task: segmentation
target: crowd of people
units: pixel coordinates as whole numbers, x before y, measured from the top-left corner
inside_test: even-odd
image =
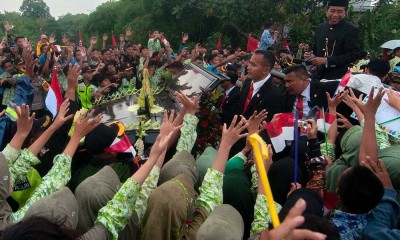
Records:
[[[400,186],[400,141],[376,121],[377,110],[384,101],[394,113],[400,111],[400,47],[393,49],[391,59],[381,56],[370,60],[369,53],[359,48],[358,28],[345,19],[349,1],[329,0],[326,12],[327,20],[316,29],[315,43],[301,43],[296,54],[287,49],[279,49],[278,34],[269,21],[264,24],[259,49],[248,53],[230,46],[223,49],[207,49],[198,44],[192,50],[185,46],[190,37],[185,33],[175,52],[159,30],[152,32],[146,45],[130,42],[133,32],[129,27],[119,38],[119,45],[106,34],[101,36],[102,48],[97,50],[97,38],[92,36],[88,45],[80,41],[76,44],[65,34],[58,45],[55,37],[42,33],[35,49],[31,41],[22,36],[13,36],[11,23],[3,22],[7,35],[0,44],[1,67],[0,72],[0,239],[399,239],[398,219],[400,212],[398,193]],[[190,98],[180,91],[176,91],[174,97],[181,105],[180,110],[166,109],[158,135],[138,165],[131,154],[109,151],[115,139],[124,135],[125,127],[120,123],[102,123],[103,115],[93,109],[99,100],[142,88],[145,72],[149,72],[150,86],[154,91],[166,88],[191,62],[215,74],[225,75],[217,91],[223,92],[212,108],[218,110],[220,121],[216,124],[221,133],[218,148],[208,147],[198,156],[193,154],[199,121],[199,96]],[[291,134],[296,141],[286,141],[281,150],[275,147],[272,133],[266,130],[268,123],[277,123],[284,113],[293,113],[301,126]],[[263,159],[274,201],[269,202],[248,136],[258,133],[268,145],[268,158]],[[380,80],[368,93],[342,84],[349,72]],[[45,103],[54,79],[58,81],[63,100],[54,115]],[[315,108],[334,117],[328,129],[320,131]],[[270,205],[277,210],[281,224],[273,227]]]

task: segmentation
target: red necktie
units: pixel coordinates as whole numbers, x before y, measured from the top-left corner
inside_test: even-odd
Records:
[[[226,97],[226,93],[225,92],[222,98],[220,103],[219,108],[221,110],[224,103],[225,103],[227,95]]]
[[[298,119],[302,119],[303,115],[303,97],[302,95],[298,95],[297,98],[296,109],[298,112]]]
[[[243,110],[242,115],[245,112],[249,104],[252,97],[253,92],[254,88],[253,87],[253,83],[251,83],[247,96]]]

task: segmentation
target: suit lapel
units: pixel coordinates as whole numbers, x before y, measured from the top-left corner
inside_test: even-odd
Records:
[[[271,76],[261,87],[257,92],[252,98],[249,104],[247,109],[253,109],[254,105],[256,105],[262,100],[264,96],[267,92],[272,81]],[[256,109],[252,110],[253,111]]]

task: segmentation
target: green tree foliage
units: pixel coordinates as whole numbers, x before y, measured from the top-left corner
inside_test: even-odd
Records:
[[[269,20],[276,22],[276,29],[281,32],[285,29],[289,29],[288,33],[290,49],[295,50],[298,44],[302,42],[313,43],[314,38],[313,34],[315,29],[325,18],[326,0],[205,0],[201,1],[193,0],[129,0],[109,1],[99,6],[91,14],[67,14],[56,19],[50,16],[49,9],[42,0],[24,0],[19,13],[7,12],[0,14],[0,20],[11,22],[14,26],[13,35],[23,35],[35,40],[39,37],[41,30],[47,34],[55,34],[57,39],[61,40],[62,34],[67,34],[73,41],[77,42],[78,32],[82,32],[84,42],[88,43],[89,37],[93,35],[98,38],[98,48],[101,44],[101,35],[108,32],[109,38],[113,30],[117,40],[125,31],[126,27],[131,27],[133,33],[131,42],[146,44],[149,32],[156,30],[165,33],[165,37],[171,42],[173,48],[177,49],[183,32],[190,34],[188,46],[193,46],[198,42],[208,48],[215,48],[218,37],[221,33],[223,46],[230,44],[234,47],[240,46],[245,47],[249,32],[255,36],[260,36],[262,32],[261,27],[264,21]],[[362,48],[376,54],[380,52],[379,46],[386,41],[400,38],[400,28],[398,24],[400,5],[399,0],[381,0],[378,7],[363,13],[357,13],[350,7],[348,19],[359,25],[362,42]]]
[[[41,18],[45,19],[51,17],[50,10],[46,3],[42,0],[23,0],[23,2],[19,10],[22,14],[23,17],[34,18],[34,19]]]

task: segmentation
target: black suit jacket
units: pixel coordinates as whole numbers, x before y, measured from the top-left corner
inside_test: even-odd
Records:
[[[222,124],[225,123],[229,126],[234,116],[237,112],[237,109],[239,105],[240,101],[240,96],[241,96],[239,88],[235,86],[229,93],[227,96],[225,101],[222,106],[221,121]]]
[[[330,95],[332,99],[335,92],[340,82],[341,81],[324,81],[312,80],[310,83],[310,98],[309,105],[310,109],[317,105],[320,108],[324,107],[325,111],[328,107],[326,93],[327,91]],[[350,121],[354,126],[359,124],[357,120],[350,117],[353,112],[353,110],[347,106],[343,101],[337,106],[337,112],[340,113]],[[295,102],[297,96],[286,94],[286,101],[285,112],[292,112]],[[357,98],[363,93],[355,89],[352,89]],[[348,90],[348,87],[344,88]]]
[[[312,80],[310,83],[310,99],[308,103],[310,109],[314,107],[314,106],[318,106],[320,108],[324,107],[324,109],[327,109],[328,107],[326,92],[330,92],[329,93],[332,98],[334,94],[340,82],[341,81],[332,81],[320,82],[317,80]],[[285,95],[286,99],[285,112],[292,112],[296,99],[297,96],[288,94]]]
[[[274,114],[283,112],[285,104],[285,99],[284,95],[282,91],[278,86],[274,84],[271,76],[262,86],[259,90],[253,97],[250,102],[245,112],[243,110],[251,83],[251,80],[246,80],[242,88],[241,92],[240,103],[237,114],[242,115],[247,119],[256,111],[261,112],[264,108],[268,112],[267,121],[271,120]]]
[[[345,20],[343,20],[339,23],[330,27],[329,22],[324,22],[317,27],[315,34],[314,54],[318,57],[325,57],[326,44],[328,47],[328,66],[320,66],[318,70],[318,79],[341,79],[345,74],[349,65],[358,59],[356,54],[360,52],[359,43],[359,30],[357,26]],[[326,41],[328,38],[328,44]]]
[[[271,121],[274,114],[284,112],[285,106],[285,97],[281,89],[277,85],[273,83],[271,76],[261,87],[258,91],[252,98],[245,112],[243,112],[244,105],[251,85],[251,80],[246,80],[241,90],[240,103],[237,109],[238,109],[237,114],[242,115],[248,120],[255,111],[260,112],[265,109],[268,113],[266,121]],[[242,138],[232,146],[229,157],[232,157],[244,148],[246,142],[245,138]],[[264,140],[270,145],[271,142],[265,130],[261,135]]]

